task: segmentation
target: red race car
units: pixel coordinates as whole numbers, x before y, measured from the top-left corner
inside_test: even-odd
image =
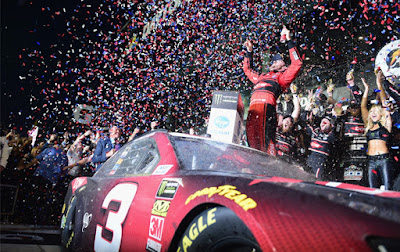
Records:
[[[218,142],[211,139],[158,130],[150,132],[128,143],[109,159],[93,177],[80,177],[71,182],[63,208],[61,225],[62,243],[68,250],[76,251],[256,251],[400,251],[400,193],[367,188],[349,184],[318,181],[311,175],[298,168],[282,162],[261,152],[243,146]]]

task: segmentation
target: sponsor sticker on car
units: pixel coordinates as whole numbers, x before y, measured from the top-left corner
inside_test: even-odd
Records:
[[[216,194],[223,196],[233,201],[240,206],[246,211],[254,208],[258,205],[257,204],[253,199],[249,197],[245,194],[243,194],[237,190],[235,186],[229,185],[221,185],[223,186],[205,188],[196,192],[188,197],[185,203],[186,206],[189,202],[197,197],[208,195],[209,198]]]
[[[160,252],[161,250],[161,246],[163,246],[159,243],[149,238],[148,237],[146,248],[147,251],[154,252]]]
[[[152,215],[150,219],[149,236],[160,241],[161,241],[163,230],[164,225],[164,221],[165,219],[161,217],[155,216]]]
[[[172,165],[159,165],[154,171],[152,175],[164,175],[174,166]]]
[[[156,198],[167,199],[173,199],[179,187],[180,183],[180,181],[171,179],[164,179],[160,184],[160,185],[157,191]]]
[[[166,217],[166,216],[168,212],[171,201],[163,200],[156,200],[154,204],[151,212],[152,214],[164,217]]]
[[[74,194],[77,189],[85,185],[86,183],[87,185],[87,178],[85,177],[80,177],[76,178],[71,182],[72,186],[72,193]]]

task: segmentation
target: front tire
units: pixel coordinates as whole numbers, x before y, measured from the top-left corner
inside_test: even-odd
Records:
[[[214,207],[204,211],[194,218],[185,231],[179,243],[177,251],[209,251],[213,252],[232,251],[261,251],[261,250],[256,240],[250,231],[240,218],[232,211],[225,207]]]

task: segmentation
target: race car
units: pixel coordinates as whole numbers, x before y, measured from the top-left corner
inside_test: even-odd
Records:
[[[254,251],[400,251],[400,193],[335,182],[318,181],[310,174],[295,166],[290,165],[257,150],[240,145],[223,143],[209,138],[157,130],[148,133],[126,144],[91,177],[80,177],[73,180],[69,186],[62,212],[61,227],[61,240],[66,249],[73,251]]]

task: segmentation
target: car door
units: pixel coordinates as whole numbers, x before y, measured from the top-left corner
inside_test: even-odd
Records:
[[[141,244],[147,236],[141,230],[144,226],[149,226],[150,213],[154,203],[154,196],[162,178],[158,176],[151,176],[154,171],[159,165],[161,158],[156,142],[153,138],[145,138],[126,145],[115,155],[107,161],[97,173],[91,178],[89,178],[86,186],[81,192],[77,192],[78,208],[76,212],[75,241],[78,250],[86,251],[90,250],[101,251],[120,251],[140,247],[145,248],[146,244]]]

